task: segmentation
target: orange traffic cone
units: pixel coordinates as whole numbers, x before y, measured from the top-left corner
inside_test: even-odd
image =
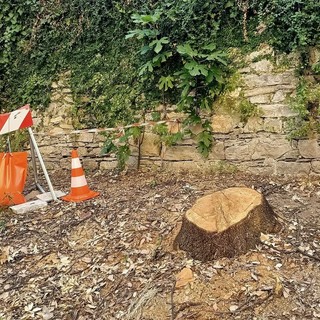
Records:
[[[81,164],[78,154],[77,150],[72,150],[71,154],[72,160],[71,170],[72,168],[71,176],[71,189],[70,193],[61,198],[66,201],[77,202],[87,200],[95,197],[99,195],[99,192],[96,192],[89,189]]]

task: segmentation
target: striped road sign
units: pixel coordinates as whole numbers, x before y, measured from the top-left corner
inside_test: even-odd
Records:
[[[0,135],[15,131],[19,129],[21,129],[29,127],[33,125],[33,121],[32,119],[30,107],[29,105],[25,105],[19,109],[9,113],[1,114],[0,115]]]

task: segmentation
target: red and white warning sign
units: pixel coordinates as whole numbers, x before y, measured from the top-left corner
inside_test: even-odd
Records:
[[[33,125],[33,122],[30,107],[29,105],[25,105],[19,109],[9,113],[1,114],[0,115],[0,135],[15,131],[19,129],[21,129],[29,127]]]

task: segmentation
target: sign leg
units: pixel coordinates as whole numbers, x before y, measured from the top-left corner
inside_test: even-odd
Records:
[[[28,130],[32,144],[36,153],[38,158],[46,180],[51,194],[54,201],[58,200],[57,199],[57,197],[54,191],[52,184],[45,166],[44,162],[37,144],[32,130],[29,126]]]

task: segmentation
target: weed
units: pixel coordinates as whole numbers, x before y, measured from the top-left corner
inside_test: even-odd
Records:
[[[224,173],[229,174],[233,174],[237,172],[238,170],[238,168],[234,165],[223,160],[220,160],[210,165],[209,170],[212,173],[220,173],[220,174]]]
[[[154,188],[159,185],[158,184],[158,183],[155,179],[153,180],[149,183],[150,188]]]
[[[2,220],[0,220],[0,233],[1,233],[5,230],[6,226],[6,221]],[[0,319],[1,320],[1,317]]]

